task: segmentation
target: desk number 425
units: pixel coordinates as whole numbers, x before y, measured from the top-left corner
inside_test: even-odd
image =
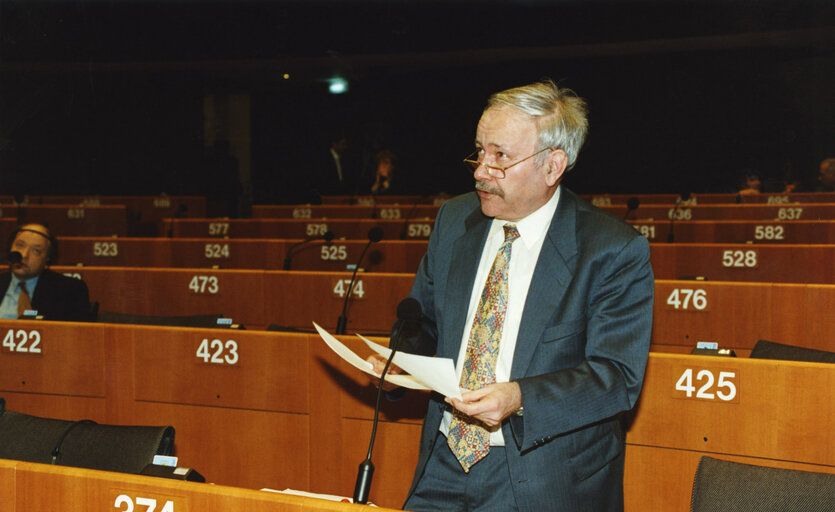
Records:
[[[683,391],[686,398],[693,398],[695,392],[695,399],[713,400],[718,399],[724,401],[732,401],[737,395],[737,388],[735,383],[736,377],[736,372],[718,371],[718,379],[711,370],[705,369],[699,370],[695,376],[695,385],[694,382],[694,374],[695,370],[691,368],[687,368],[683,372],[676,383],[675,387],[676,391]]]

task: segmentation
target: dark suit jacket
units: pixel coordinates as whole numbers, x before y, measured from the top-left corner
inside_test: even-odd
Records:
[[[42,316],[47,320],[78,321],[90,321],[90,305],[88,287],[83,281],[65,276],[45,268],[40,275],[33,295],[32,306]],[[4,292],[8,288],[11,278],[11,272],[0,273],[0,289]]]
[[[622,480],[625,442],[619,414],[632,408],[640,392],[649,350],[654,284],[647,240],[625,222],[588,204],[563,186],[559,203],[540,253],[525,304],[510,375],[521,387],[524,416],[511,416],[502,426],[513,492],[521,511],[562,510],[621,510],[623,506]],[[410,295],[421,303],[424,315],[423,334],[406,350],[457,359],[478,262],[492,219],[482,215],[477,195],[470,193],[447,201],[439,211],[426,255],[422,260]],[[442,397],[432,393],[423,429],[418,464],[412,491],[427,462],[445,407]]]

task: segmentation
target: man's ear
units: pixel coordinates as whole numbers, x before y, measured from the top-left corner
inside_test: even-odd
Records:
[[[564,150],[560,149],[550,150],[545,163],[546,167],[546,182],[549,187],[554,186],[560,182],[567,167],[567,156]]]

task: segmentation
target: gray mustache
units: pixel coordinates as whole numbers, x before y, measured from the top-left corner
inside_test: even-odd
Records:
[[[494,194],[502,198],[504,197],[503,191],[496,187],[491,186],[488,182],[476,181],[475,186],[476,190],[484,191],[489,193]]]

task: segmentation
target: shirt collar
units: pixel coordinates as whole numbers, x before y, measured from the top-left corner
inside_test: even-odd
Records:
[[[39,277],[39,275],[31,278],[24,281],[20,279],[13,273],[11,273],[11,289],[16,291],[18,288],[20,282],[25,282],[27,293],[31,296],[37,284]]]
[[[549,200],[542,206],[535,211],[519,221],[515,223],[520,235],[521,240],[528,249],[534,247],[543,240],[547,232],[557,207],[561,192],[561,186],[558,186],[555,192]],[[515,224],[504,220],[494,219],[491,226],[489,236],[493,236],[498,232],[503,232],[503,226],[506,224]]]

